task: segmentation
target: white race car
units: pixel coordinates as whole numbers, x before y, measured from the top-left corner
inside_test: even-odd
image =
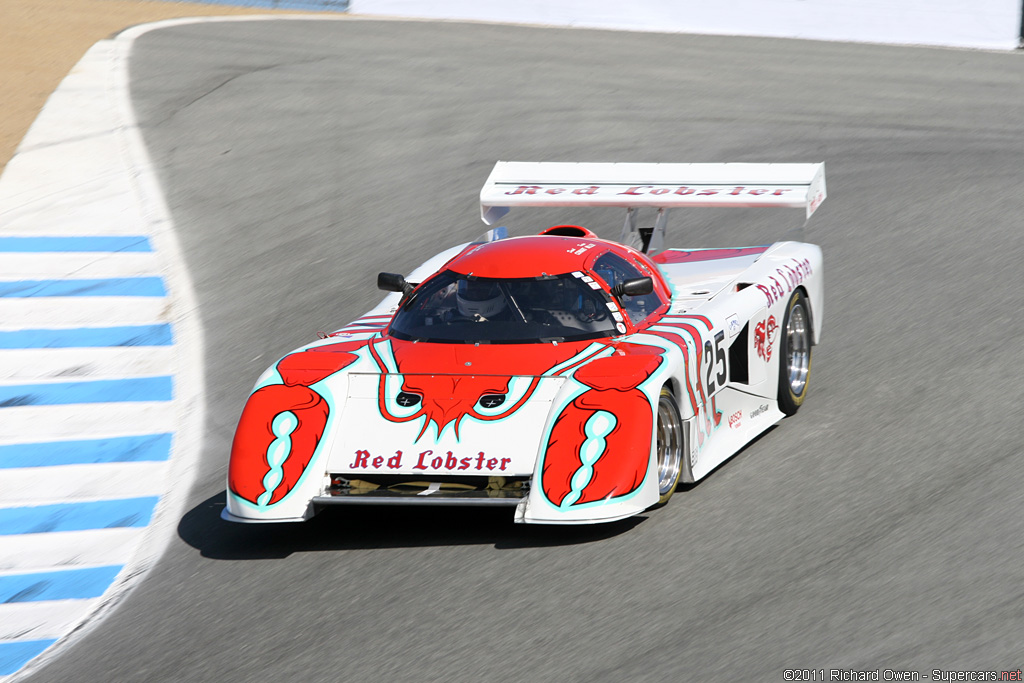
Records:
[[[489,224],[516,206],[625,207],[627,216],[620,243],[601,239],[584,227],[561,224],[533,236],[509,237],[503,228],[492,229],[483,241],[457,246],[432,258],[407,277],[381,272],[377,286],[392,293],[360,319],[283,357],[260,377],[242,413],[231,452],[225,519],[244,522],[301,522],[326,506],[344,504],[482,505],[512,507],[516,522],[562,524],[615,521],[667,502],[679,483],[699,480],[769,427],[799,409],[807,393],[812,347],[820,340],[822,317],[822,252],[817,246],[796,242],[736,248],[664,248],[667,210],[685,207],[800,207],[809,217],[826,196],[823,164],[638,164],[498,162],[481,192],[482,215]],[[657,209],[654,228],[636,228],[637,211]]]

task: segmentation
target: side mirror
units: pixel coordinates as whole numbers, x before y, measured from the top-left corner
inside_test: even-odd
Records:
[[[616,297],[629,296],[641,296],[651,294],[654,290],[653,279],[650,277],[643,277],[624,281],[613,287],[610,291],[612,295]]]
[[[377,287],[381,290],[395,292],[399,292],[406,296],[414,289],[413,285],[407,282],[401,274],[381,272],[377,278]]]

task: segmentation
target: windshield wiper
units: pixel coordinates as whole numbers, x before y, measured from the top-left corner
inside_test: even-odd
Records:
[[[508,289],[505,283],[498,283],[498,287],[503,294],[512,304],[515,310],[524,324],[529,324],[529,323],[523,312],[514,297]]]

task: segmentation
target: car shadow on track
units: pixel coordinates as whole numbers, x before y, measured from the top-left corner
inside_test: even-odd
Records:
[[[179,537],[207,558],[227,560],[253,560],[283,558],[297,552],[336,551],[365,549],[492,544],[496,549],[509,550],[528,548],[565,546],[599,542],[627,532],[649,519],[646,513],[616,522],[602,524],[555,526],[513,524],[513,509],[395,506],[345,506],[329,507],[307,522],[282,524],[246,524],[223,521],[220,516],[225,506],[225,492],[221,492],[196,505],[183,516],[178,525]],[[776,424],[753,439],[713,472],[732,466],[746,457],[754,445],[775,431]],[[677,496],[693,490],[707,480],[706,476],[701,482],[677,485]]]
[[[511,509],[440,507],[341,506],[328,508],[307,522],[282,524],[241,524],[222,520],[220,515],[225,505],[225,493],[219,493],[196,505],[183,516],[178,525],[179,537],[207,558],[229,560],[250,560],[284,558],[296,552],[335,551],[361,549],[490,544],[499,549],[513,550],[523,548],[562,546],[596,542],[625,533],[647,519],[641,515],[614,523],[580,526],[514,525]]]

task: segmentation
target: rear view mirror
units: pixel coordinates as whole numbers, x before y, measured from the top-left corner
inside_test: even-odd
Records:
[[[404,279],[404,276],[400,274],[380,272],[377,278],[377,287],[381,290],[395,292],[401,292],[403,296],[407,295],[412,291],[414,287]]]
[[[616,297],[627,296],[641,296],[651,294],[654,290],[652,277],[643,277],[624,281],[615,286],[610,290],[612,295]]]

